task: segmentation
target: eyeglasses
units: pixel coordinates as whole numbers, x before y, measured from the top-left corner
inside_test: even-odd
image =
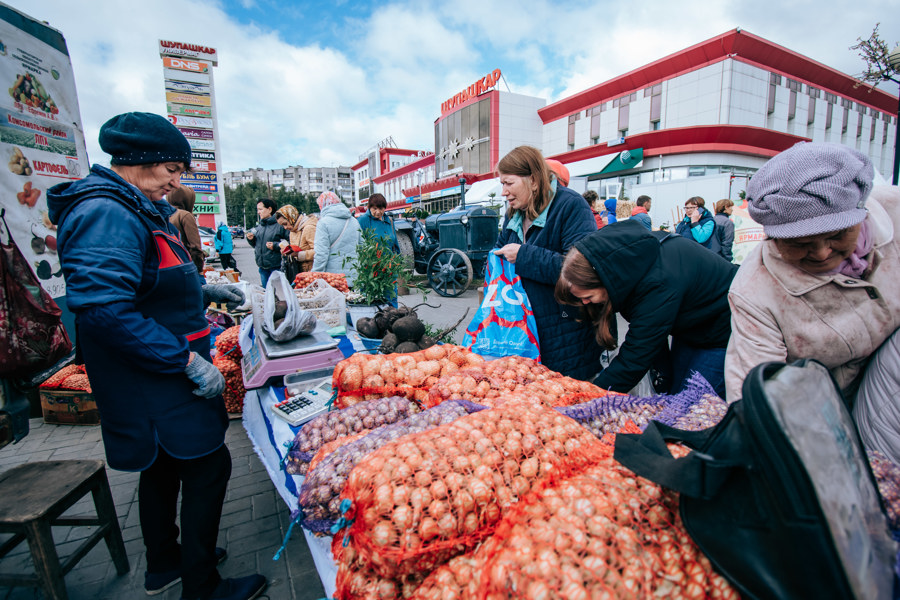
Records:
[[[683,207],[685,211],[686,210],[692,210],[697,208],[697,206],[691,205],[687,205]]]

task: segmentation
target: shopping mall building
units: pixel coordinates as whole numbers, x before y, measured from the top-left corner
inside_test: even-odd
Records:
[[[385,148],[353,167],[358,200],[364,202],[370,193],[381,192],[388,198],[390,210],[419,205],[431,212],[444,211],[458,204],[463,186],[467,203],[501,204],[500,187],[493,173],[499,159],[517,145],[531,144],[568,166],[575,190],[597,189],[603,197],[635,197],[644,192],[654,197],[653,222],[671,221],[667,206],[678,205],[691,194],[736,198],[751,175],[770,157],[800,141],[833,142],[848,145],[870,156],[877,170],[890,180],[897,123],[898,97],[746,31],[737,28],[548,105],[545,100],[498,90],[499,69],[444,102],[434,126],[435,145],[433,154]],[[405,153],[406,160],[392,168],[390,154]]]

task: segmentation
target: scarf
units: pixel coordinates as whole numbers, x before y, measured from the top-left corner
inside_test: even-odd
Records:
[[[299,216],[299,211],[292,205],[288,204],[281,207],[275,212],[279,214],[287,220],[290,228],[293,230]]]
[[[839,265],[831,274],[839,274],[857,279],[862,277],[869,265],[869,261],[865,258],[871,253],[874,247],[874,241],[871,236],[868,225],[868,218],[862,222],[859,233],[855,249],[852,254]]]
[[[334,192],[328,191],[319,195],[316,201],[321,211],[323,209],[329,205],[342,203],[340,199]]]

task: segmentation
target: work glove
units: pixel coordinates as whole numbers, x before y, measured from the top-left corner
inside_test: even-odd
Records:
[[[227,310],[232,310],[245,302],[245,297],[243,292],[238,286],[226,284],[207,284],[202,286],[203,299],[205,307],[214,302],[220,304],[225,302]]]
[[[225,379],[221,372],[211,363],[198,356],[195,352],[191,352],[189,362],[184,371],[188,378],[198,385],[197,389],[193,390],[193,394],[207,398],[212,398],[221,394],[225,387]]]

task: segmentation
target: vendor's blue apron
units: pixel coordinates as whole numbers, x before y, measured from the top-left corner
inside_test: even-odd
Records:
[[[223,444],[228,420],[222,397],[204,398],[192,393],[197,386],[183,373],[161,373],[143,369],[128,357],[104,355],[101,359],[105,372],[96,385],[92,374],[92,387],[103,396],[98,403],[108,463],[115,469],[135,471],[148,468],[155,461],[158,445],[175,458],[196,458],[211,453]],[[135,307],[144,317],[152,319],[176,335],[183,335],[199,359],[210,360],[209,329],[204,312],[200,278],[188,252],[176,235],[157,229],[153,233],[154,248],[150,249],[143,271],[141,288]],[[92,355],[101,348],[85,348],[85,356]]]

